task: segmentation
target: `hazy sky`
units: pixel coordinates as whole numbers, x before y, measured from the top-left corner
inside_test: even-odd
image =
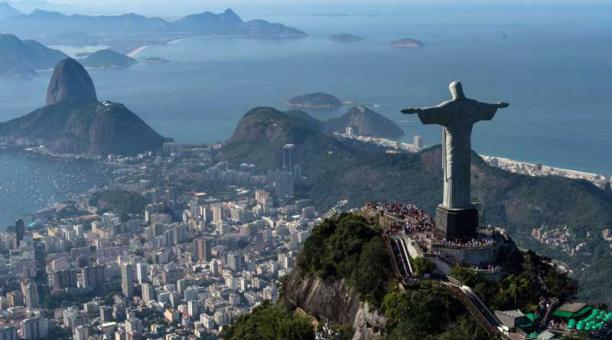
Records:
[[[168,16],[179,15],[207,10],[219,11],[227,7],[249,9],[266,9],[281,8],[288,9],[292,8],[315,11],[324,8],[348,10],[355,6],[364,7],[383,7],[391,5],[418,3],[424,4],[431,3],[451,3],[455,4],[466,3],[482,3],[489,6],[501,3],[523,4],[568,2],[579,3],[612,3],[612,0],[476,0],[45,0],[49,3],[68,5],[72,7],[70,11],[93,12],[133,12],[151,15]],[[42,0],[13,0],[14,3],[34,3]]]

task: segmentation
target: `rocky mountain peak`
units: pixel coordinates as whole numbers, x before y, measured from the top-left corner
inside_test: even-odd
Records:
[[[96,91],[92,79],[84,67],[78,62],[71,58],[66,58],[59,62],[55,68],[48,88],[46,104],[51,105],[61,102],[72,102],[83,103],[97,101]]]

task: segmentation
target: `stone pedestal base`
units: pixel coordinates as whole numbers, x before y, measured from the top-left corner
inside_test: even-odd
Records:
[[[477,209],[473,207],[462,209],[450,209],[440,206],[438,206],[436,210],[436,217],[435,219],[437,231],[440,235],[449,240],[456,239],[471,239],[475,237],[477,232],[479,213]]]

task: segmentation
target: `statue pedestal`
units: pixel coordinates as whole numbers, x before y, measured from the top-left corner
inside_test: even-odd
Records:
[[[476,236],[479,219],[479,212],[475,207],[471,207],[462,209],[449,209],[439,205],[436,210],[436,217],[435,219],[437,232],[443,237],[449,240],[458,239],[471,239]]]

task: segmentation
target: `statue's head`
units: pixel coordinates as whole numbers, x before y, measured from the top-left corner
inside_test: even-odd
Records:
[[[454,81],[450,83],[449,87],[453,100],[465,99],[466,98],[463,92],[462,85],[459,81]]]

